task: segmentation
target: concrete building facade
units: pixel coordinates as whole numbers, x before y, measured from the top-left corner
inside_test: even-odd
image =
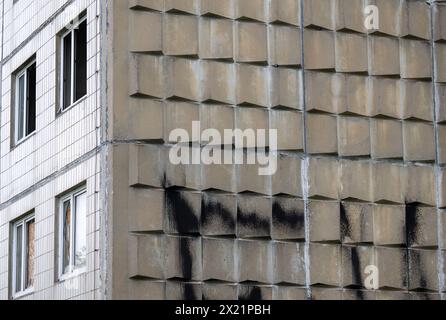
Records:
[[[442,299],[446,298],[446,219],[446,1],[392,0],[87,0],[56,1],[4,0],[2,19],[0,229],[0,299],[12,299]],[[189,136],[182,146],[190,152],[206,150],[209,138],[194,132],[196,123],[217,133],[232,129],[277,131],[277,147],[270,138],[239,149],[235,142],[212,142],[222,149],[260,155],[262,147],[277,158],[277,171],[270,175],[259,175],[260,163],[174,164],[171,156],[177,141],[170,133],[179,128]]]

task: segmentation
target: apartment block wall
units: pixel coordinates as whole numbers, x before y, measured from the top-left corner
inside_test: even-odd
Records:
[[[387,0],[130,0],[109,2],[109,27],[108,90],[107,153],[110,161],[106,170],[111,179],[107,189],[110,223],[108,295],[113,298],[235,299],[444,299],[445,283],[445,190],[446,50],[446,1]],[[274,176],[259,176],[254,165],[172,165],[167,156],[173,142],[168,139],[171,129],[183,128],[191,132],[192,121],[199,121],[207,127],[220,130],[233,128],[278,129],[279,151],[279,170]],[[379,30],[367,30],[364,25],[366,4],[379,8]],[[379,272],[379,289],[366,290],[367,266],[375,266]],[[195,148],[198,141],[190,141]]]
[[[0,154],[0,299],[11,299],[11,223],[30,211],[34,211],[36,226],[35,278],[34,291],[23,299],[97,299],[101,297],[99,273],[100,263],[99,249],[100,243],[100,159],[98,149],[100,142],[100,26],[99,22],[100,2],[96,0],[20,0],[15,3],[11,0],[4,0],[3,31]],[[82,183],[87,184],[87,270],[84,274],[59,283],[56,273],[56,197]],[[87,13],[87,96],[63,113],[57,114],[57,67],[58,41],[59,33],[85,9]],[[11,136],[14,125],[12,118],[13,73],[35,54],[37,68],[36,123],[36,132],[19,144],[14,146]]]

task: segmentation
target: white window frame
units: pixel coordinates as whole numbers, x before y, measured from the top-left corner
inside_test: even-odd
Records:
[[[74,70],[75,64],[75,30],[79,28],[79,25],[87,20],[86,13],[74,24],[60,36],[60,81],[59,85],[60,87],[59,108],[58,112],[63,112],[69,109],[87,96],[88,92],[82,97],[75,101],[74,93],[75,83],[75,74]],[[71,35],[71,67],[71,77],[70,96],[71,98],[69,106],[64,107],[64,66],[65,62],[64,55],[64,40],[66,36]]]
[[[58,210],[59,210],[58,215],[58,277],[60,281],[63,281],[77,275],[84,273],[86,270],[86,265],[78,267],[74,265],[75,257],[75,243],[76,223],[76,219],[77,211],[75,199],[80,195],[85,194],[86,196],[86,208],[88,208],[87,191],[86,187],[84,186],[64,196],[59,199]],[[64,270],[63,261],[64,251],[64,210],[63,206],[66,201],[70,201],[71,216],[70,231],[70,247],[69,270],[67,271]],[[87,237],[87,230],[85,230],[85,237]]]
[[[27,89],[28,83],[27,72],[30,67],[36,63],[36,60],[34,59],[24,67],[17,74],[15,78],[15,104],[14,102],[15,107],[14,111],[15,115],[14,124],[15,128],[14,131],[15,135],[14,139],[16,145],[19,144],[33,134],[35,131],[26,135],[27,125],[26,121],[28,116],[27,99]],[[23,95],[24,95],[23,99],[25,104],[23,114],[23,119],[21,119],[23,122],[23,137],[18,140],[19,134],[19,112],[20,90],[19,82],[22,75],[24,78],[24,90]]]
[[[34,214],[31,214],[26,217],[18,221],[13,224],[13,236],[12,259],[12,277],[11,281],[12,287],[12,298],[18,298],[33,292],[33,286],[26,288],[26,268],[28,264],[27,249],[28,240],[27,237],[27,230],[26,226],[29,222],[34,220],[35,224],[35,218]],[[18,290],[16,281],[17,277],[17,252],[16,254],[17,246],[17,229],[22,225],[22,255],[21,260],[22,258],[21,279],[20,290]]]

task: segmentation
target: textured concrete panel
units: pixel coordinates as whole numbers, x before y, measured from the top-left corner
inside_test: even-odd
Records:
[[[366,300],[433,299],[444,298],[444,268],[446,187],[446,108],[445,1],[391,0],[132,0],[124,3],[113,3],[113,48],[108,59],[113,96],[110,100],[111,119],[107,137],[112,145],[122,143],[110,160],[113,183],[108,194],[113,218],[119,226],[113,226],[113,289],[118,297],[184,299],[265,299]],[[183,129],[190,135],[184,145],[189,153],[202,151],[210,141],[216,147],[238,152],[245,157],[258,155],[265,146],[269,156],[277,156],[277,171],[271,176],[259,175],[260,164],[172,164],[168,156],[176,142],[168,136],[175,129]],[[203,130],[214,129],[220,134],[235,129],[277,130],[277,151],[269,140],[251,142],[236,150],[233,141],[220,141],[198,136]],[[367,31],[365,5],[376,5],[379,10],[379,29]],[[376,269],[379,274],[376,291],[368,286],[370,272]],[[201,132],[193,132],[192,121],[200,121]]]

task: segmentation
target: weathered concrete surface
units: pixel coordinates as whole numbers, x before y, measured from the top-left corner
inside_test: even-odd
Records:
[[[235,299],[423,299],[444,298],[445,238],[446,175],[442,165],[446,162],[445,128],[446,114],[446,2],[409,0],[164,0],[110,1],[110,45],[114,48],[109,57],[109,138],[111,145],[112,191],[109,195],[112,236],[109,249],[112,260],[109,287],[112,298]],[[194,120],[200,120],[205,127],[220,130],[238,128],[279,129],[279,171],[271,177],[258,176],[256,168],[243,165],[207,166],[203,165],[173,166],[168,160],[168,134],[172,129],[183,128],[190,132]],[[364,28],[364,5],[376,5],[380,10],[380,30],[371,31]],[[380,278],[375,288],[368,287],[369,266],[378,268]]]

